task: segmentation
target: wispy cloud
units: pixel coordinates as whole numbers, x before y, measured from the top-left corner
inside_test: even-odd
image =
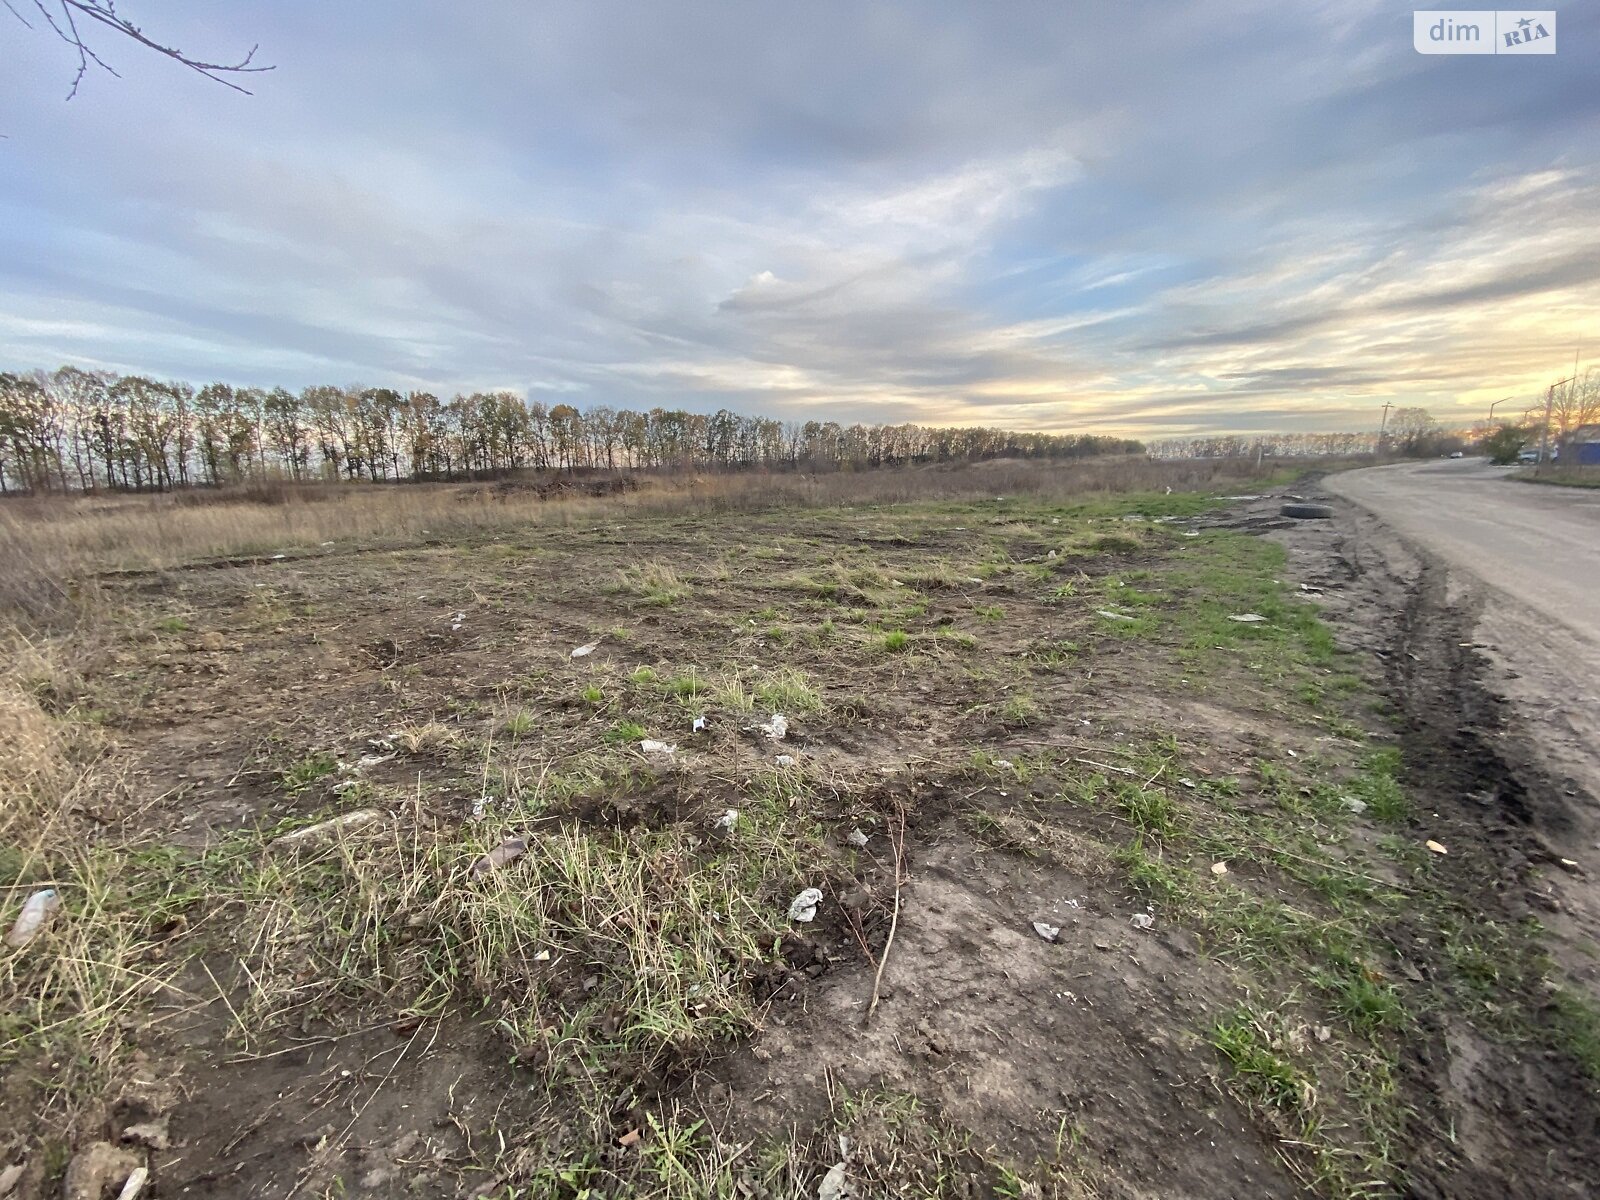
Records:
[[[1074,11],[948,4],[901,10],[829,3],[801,6],[472,5],[441,23],[437,10],[400,2],[380,26],[345,8],[297,1],[259,9],[192,12],[187,44],[260,40],[280,67],[251,99],[209,90],[149,59],[118,58],[126,80],[98,79],[70,105],[59,103],[61,63],[41,41],[0,82],[9,138],[0,146],[0,358],[15,367],[73,362],[251,383],[379,380],[438,389],[510,385],[590,403],[738,408],[786,417],[967,422],[1134,432],[1365,426],[1385,400],[1475,415],[1483,398],[1536,390],[1579,341],[1600,342],[1600,147],[1592,140],[1600,99],[1587,78],[1600,19],[1563,10],[1560,55],[1535,60],[1420,57],[1411,50],[1409,15],[1372,3],[1131,5]]]

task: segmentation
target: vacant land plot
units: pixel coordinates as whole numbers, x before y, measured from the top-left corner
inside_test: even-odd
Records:
[[[36,938],[0,959],[3,1149],[24,1193],[53,1194],[73,1157],[98,1140],[107,1181],[145,1164],[164,1196],[1130,1196],[1453,1193],[1448,1172],[1498,1136],[1492,1097],[1433,1095],[1425,1063],[1447,1035],[1504,1047],[1588,1112],[1600,1047],[1588,1007],[1548,976],[1533,928],[1497,920],[1426,832],[1372,659],[1340,651],[1273,542],[1224,526],[1225,501],[1184,491],[1072,499],[1043,496],[671,512],[593,503],[568,522],[277,542],[255,559],[208,542],[211,557],[56,581],[50,617],[18,640],[5,691],[0,877],[8,924],[29,894],[53,886],[61,905]],[[1558,1143],[1547,1113],[1504,1166],[1540,1162],[1555,1195],[1593,1171],[1593,1146]]]

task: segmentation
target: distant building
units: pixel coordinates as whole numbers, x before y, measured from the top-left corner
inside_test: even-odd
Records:
[[[1591,424],[1578,427],[1570,432],[1563,440],[1560,446],[1559,462],[1565,466],[1600,466],[1600,424]]]

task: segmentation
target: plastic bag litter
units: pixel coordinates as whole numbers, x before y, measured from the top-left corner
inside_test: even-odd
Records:
[[[870,836],[858,828],[854,828],[846,835],[846,840],[849,844],[858,848],[865,848],[868,844]]]
[[[1107,610],[1096,610],[1097,614],[1103,618],[1116,621],[1131,622],[1136,619],[1131,616]]]
[[[484,795],[473,801],[471,809],[471,818],[474,820],[481,820],[484,816],[488,805],[492,803],[493,797],[488,795]]]
[[[387,754],[371,754],[362,756],[356,763],[356,769],[368,769],[397,758],[397,753],[392,752]]]
[[[729,808],[714,823],[714,828],[724,831],[731,831],[737,823],[739,816],[738,810]]]
[[[774,713],[769,721],[758,726],[759,731],[765,736],[774,740],[782,740],[786,735],[788,726],[786,718],[782,714]]]
[[[1033,921],[1032,926],[1033,930],[1041,939],[1052,943],[1058,940],[1061,928],[1041,921]]]
[[[707,724],[705,716],[698,716],[693,718],[692,725],[692,732],[699,732],[705,729]]]
[[[7,945],[17,947],[25,945],[42,929],[60,908],[60,900],[55,888],[45,888],[30,895],[5,939]]]
[[[1130,919],[1130,922],[1134,928],[1147,931],[1152,929],[1155,923],[1153,914],[1145,912],[1143,913],[1134,913]]]
[[[640,744],[641,750],[647,754],[660,754],[671,755],[676,753],[676,745],[653,739],[643,739]]]
[[[818,1187],[817,1200],[846,1200],[850,1195],[846,1173],[846,1163],[842,1161],[831,1166],[824,1176]]]
[[[1264,622],[1268,619],[1259,614],[1251,612],[1246,613],[1231,615],[1227,618],[1232,622],[1251,624]]]
[[[775,757],[775,765],[781,768],[791,767],[795,764],[796,760],[793,755],[781,754]]]
[[[511,837],[476,860],[469,869],[469,874],[472,879],[477,879],[497,868],[506,866],[514,862],[526,852],[527,846],[526,839],[519,837]]]
[[[600,645],[599,640],[582,645],[570,651],[570,658],[579,658],[584,657],[592,653]]]
[[[815,919],[818,906],[823,898],[823,892],[816,888],[807,888],[795,896],[788,910],[788,919],[795,922],[808,923]]]

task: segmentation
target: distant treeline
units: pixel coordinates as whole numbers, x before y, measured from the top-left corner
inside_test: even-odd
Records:
[[[1061,459],[1144,452],[1138,441],[1103,436],[1020,433],[991,429],[780,421],[720,411],[710,415],[657,408],[646,411],[542,403],[507,391],[459,394],[447,400],[428,392],[316,385],[299,391],[182,383],[67,367],[54,372],[0,373],[0,492],[103,489],[160,491],[268,478],[303,480],[411,480],[487,478],[521,470],[723,469],[755,466],[830,469],[1011,458]]]
[[[1378,448],[1379,436],[1377,432],[1313,433],[1254,436],[1219,435],[1168,439],[1152,442],[1148,452],[1155,458],[1205,459],[1210,458],[1346,457],[1375,454]]]

